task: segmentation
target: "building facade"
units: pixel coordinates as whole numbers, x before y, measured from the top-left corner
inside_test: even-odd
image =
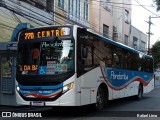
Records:
[[[93,31],[102,35],[108,38],[113,39],[113,22],[112,7],[113,6],[109,5],[107,0],[95,0],[97,1],[91,0],[90,3],[90,7],[89,9],[90,13],[90,17],[89,24],[90,22],[90,27]]]
[[[55,23],[56,25],[67,24],[74,24],[84,27],[89,28],[90,24],[89,23],[89,13],[90,13],[89,9],[90,3],[89,5],[90,0],[55,0],[54,9]]]
[[[73,24],[77,24],[77,25],[91,29],[95,32],[105,36],[111,39],[122,43],[127,45],[131,47],[133,47],[132,42],[131,31],[132,33],[131,26],[131,16],[132,12],[131,5],[131,0],[119,0],[117,3],[117,0],[66,0],[68,1],[62,0],[6,0],[1,0],[0,5],[0,42],[7,42],[11,40],[11,37],[13,32],[18,24],[24,23],[28,23],[35,27],[49,25]]]
[[[147,37],[148,38],[147,34],[144,33],[133,26],[131,28],[131,32],[130,45],[128,46],[132,46],[131,47],[143,52],[147,53],[147,39],[148,41]]]
[[[44,25],[50,25],[54,23],[53,18],[54,17],[53,15],[52,6],[51,8],[47,7],[51,4],[50,3],[49,1],[54,1],[52,0],[13,0],[1,0],[0,3],[0,38],[0,42],[9,42],[11,38],[12,34],[12,33],[17,25],[23,23],[28,23],[36,27]]]
[[[130,43],[131,27],[131,20],[132,8],[130,7],[133,7],[129,4],[132,4],[132,0],[118,0],[118,3],[117,0],[112,0],[113,6],[112,5],[113,11],[113,21],[115,22],[113,22],[115,30],[115,34],[116,34],[118,38],[117,37],[117,41],[122,43],[126,45],[129,45]]]

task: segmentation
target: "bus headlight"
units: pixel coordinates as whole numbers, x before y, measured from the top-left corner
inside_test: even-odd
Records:
[[[16,88],[18,92],[20,90],[21,89],[17,86]]]
[[[70,83],[64,86],[63,89],[63,93],[69,91],[67,90],[73,89],[74,85],[74,82]]]

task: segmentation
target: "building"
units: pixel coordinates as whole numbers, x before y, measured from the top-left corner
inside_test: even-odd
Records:
[[[89,12],[89,7],[90,3],[89,5],[90,0],[55,0],[54,13],[55,19],[54,17],[55,21],[55,24],[76,24],[83,27],[89,28],[89,16],[90,10]]]
[[[134,48],[140,51],[147,53],[147,40],[148,36],[144,33],[133,26],[131,28],[131,32],[130,45],[129,46]]]
[[[107,0],[95,0],[97,1],[92,0],[90,1],[90,5],[89,12],[90,10],[89,18],[90,16],[89,24],[90,22],[90,27],[93,31],[102,35],[108,38],[113,39],[113,20],[112,9],[111,5],[109,5]]]
[[[130,43],[131,27],[131,20],[132,8],[130,4],[132,4],[132,0],[118,0],[118,3],[117,0],[111,0],[112,4],[113,4],[112,6],[113,12],[112,10],[113,14],[113,18],[114,32],[117,37],[118,37],[117,40],[117,41],[122,43],[126,45],[129,45]]]
[[[89,21],[91,29],[96,32],[115,41],[120,42],[124,44],[129,46],[130,44],[131,26],[131,15],[132,11],[131,7],[132,6],[127,4],[131,4],[131,0],[119,0],[117,3],[117,0],[99,0],[93,1],[95,0],[90,0],[90,10],[89,8],[90,14],[89,12],[90,17]]]
[[[54,7],[47,7],[53,5],[50,5],[50,1],[54,1],[52,0],[14,0],[1,0],[0,3],[0,38],[0,42],[9,42],[11,38],[12,34],[12,33],[17,25],[23,23],[28,23],[35,27],[45,25],[50,25],[54,23],[53,18],[53,13],[52,8]]]

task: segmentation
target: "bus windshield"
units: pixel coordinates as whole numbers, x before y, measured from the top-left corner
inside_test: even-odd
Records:
[[[74,47],[73,40],[69,39],[64,40],[60,40],[56,39],[58,40],[51,40],[39,41],[33,40],[35,41],[22,40],[24,41],[19,42],[18,49],[17,68],[17,75],[24,75],[22,76],[29,75],[55,75],[64,73],[69,72],[74,70],[74,53],[73,51]]]

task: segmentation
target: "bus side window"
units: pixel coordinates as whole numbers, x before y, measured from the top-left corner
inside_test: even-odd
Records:
[[[119,68],[122,68],[123,70],[123,51],[124,50],[120,49],[118,51],[119,64]]]
[[[127,68],[128,70],[132,70],[132,65],[133,59],[131,51],[129,54],[128,52],[127,63]]]
[[[142,58],[140,59],[141,65],[141,72],[145,71],[144,70],[144,58]]]
[[[149,64],[149,68],[150,72],[151,72],[155,71],[152,69],[154,68],[153,63],[153,59],[150,58]]]
[[[105,62],[107,67],[112,67],[112,57],[110,53],[106,58]]]
[[[122,59],[124,59],[123,63],[124,61],[123,65],[124,67],[122,68],[127,69],[128,69],[128,53],[126,51],[124,54],[124,58]]]
[[[112,54],[110,50],[110,48],[105,48],[105,53],[101,55],[103,55],[102,61],[105,63],[106,68],[107,67],[112,67],[112,55],[110,54]]]
[[[153,68],[152,70],[153,66],[153,60],[149,58],[147,58],[145,59],[146,63],[146,66],[145,71],[148,72],[153,72]]]
[[[138,63],[139,56],[137,54],[133,53],[132,52],[130,58],[129,56],[129,60],[128,63],[129,61],[129,66],[130,68],[128,69],[135,71],[137,71],[139,67],[139,61]]]
[[[114,52],[114,56],[113,67],[117,68],[121,68],[120,67],[119,61],[120,63],[118,55],[115,53]]]

